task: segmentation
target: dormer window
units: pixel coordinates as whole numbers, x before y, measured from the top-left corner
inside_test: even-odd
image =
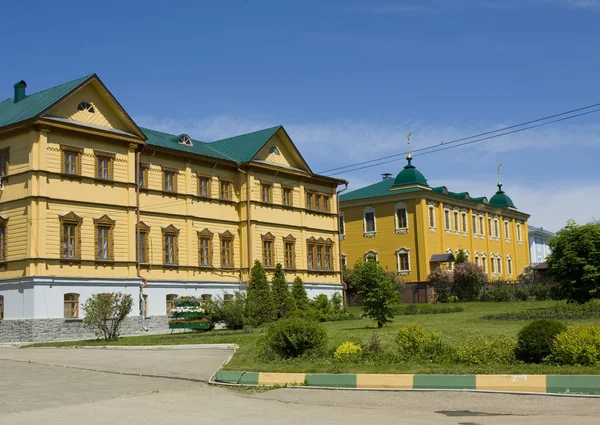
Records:
[[[280,155],[280,153],[279,149],[275,146],[274,146],[270,148],[269,153],[272,154],[276,155]]]
[[[193,144],[191,139],[187,134],[183,134],[179,136],[179,138],[178,143],[184,145],[189,146],[193,146]]]
[[[90,103],[86,102],[82,102],[78,105],[77,109],[80,111],[86,111],[90,113],[94,113],[95,112],[94,108]]]

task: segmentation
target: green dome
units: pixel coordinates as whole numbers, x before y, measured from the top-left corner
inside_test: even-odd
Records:
[[[498,184],[498,190],[494,196],[489,200],[489,204],[498,207],[507,207],[516,208],[511,198],[507,195],[505,193],[502,189],[502,184]]]
[[[420,172],[411,164],[412,158],[407,156],[408,163],[400,173],[396,177],[394,181],[394,186],[419,185],[428,186],[427,181],[421,172]]]

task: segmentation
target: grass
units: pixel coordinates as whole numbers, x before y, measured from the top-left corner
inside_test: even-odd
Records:
[[[107,342],[94,340],[47,343],[33,345],[51,347],[117,345],[135,346],[144,345],[202,344],[219,343],[236,343],[240,348],[225,369],[234,370],[284,372],[363,373],[483,373],[506,374],[600,374],[600,366],[588,367],[568,367],[549,365],[528,365],[524,364],[506,365],[472,365],[452,363],[440,363],[373,361],[365,361],[358,363],[335,363],[332,357],[322,358],[267,361],[261,357],[259,347],[265,328],[237,331],[224,330],[201,333],[194,333],[159,335],[150,335],[122,338],[117,341]],[[516,339],[518,332],[529,321],[506,321],[482,320],[482,316],[497,313],[515,313],[535,308],[550,308],[557,304],[553,301],[535,302],[523,302],[497,303],[465,303],[456,305],[464,307],[464,311],[455,313],[402,316],[396,316],[393,322],[385,325],[382,329],[377,329],[374,322],[365,318],[343,321],[325,323],[329,337],[329,346],[330,352],[345,341],[367,344],[374,330],[377,332],[385,349],[390,352],[394,350],[394,339],[398,327],[411,323],[418,323],[430,330],[436,330],[445,342],[455,346],[459,345],[469,336],[479,335],[490,338],[505,336]],[[563,320],[568,325],[591,324],[600,324],[600,317],[574,320]],[[351,312],[360,318],[361,308],[351,308]]]

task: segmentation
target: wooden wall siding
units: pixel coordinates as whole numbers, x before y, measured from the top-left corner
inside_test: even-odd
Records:
[[[7,137],[3,135],[0,135],[0,149],[3,150],[8,148],[9,154],[8,175],[24,172],[30,169],[30,153],[33,144],[37,137],[37,132],[32,131]]]
[[[114,128],[125,131],[132,131],[131,125],[114,112],[116,106],[111,100],[110,104],[92,85],[87,85],[58,105],[57,105],[45,115],[63,118],[109,128]],[[79,111],[77,108],[81,102],[89,102],[94,108],[95,113],[90,113],[86,111]]]
[[[15,201],[9,208],[2,207],[0,214],[9,218],[6,226],[7,232],[7,243],[6,260],[8,261],[20,259],[27,257],[28,223],[28,209],[25,201]]]
[[[303,169],[303,166],[293,157],[295,156],[281,139],[276,134],[271,141],[261,150],[257,156],[257,159],[280,165],[296,168]],[[276,147],[279,151],[279,155],[270,152],[273,147]]]

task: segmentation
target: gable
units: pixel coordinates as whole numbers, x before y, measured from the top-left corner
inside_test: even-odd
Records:
[[[136,126],[102,85],[97,80],[93,79],[90,82],[74,92],[62,101],[47,111],[43,116],[51,118],[58,118],[98,127],[109,129],[115,129],[134,134],[139,134]],[[80,111],[79,104],[90,105],[94,112],[86,109]]]
[[[253,160],[258,161],[262,161],[276,165],[298,169],[306,172],[310,172],[310,170],[291,141],[286,138],[281,132],[277,132],[256,155]]]

